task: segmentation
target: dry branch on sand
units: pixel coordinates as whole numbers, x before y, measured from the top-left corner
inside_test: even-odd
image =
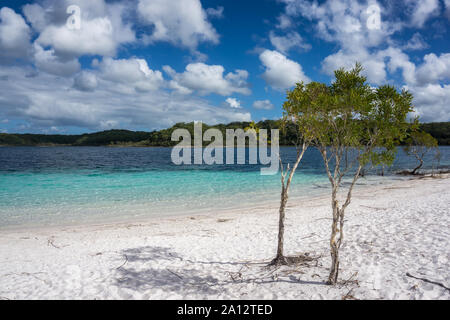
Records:
[[[412,275],[408,272],[407,271],[406,276],[423,281],[429,283],[437,285],[443,287],[445,289],[450,291],[450,288],[445,285],[442,283],[427,279],[426,278],[418,277]]]

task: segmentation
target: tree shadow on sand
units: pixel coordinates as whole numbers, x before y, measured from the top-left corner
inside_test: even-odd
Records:
[[[152,289],[160,289],[164,291],[176,292],[183,295],[190,294],[217,294],[224,291],[218,287],[214,287],[220,280],[210,275],[205,275],[204,271],[193,268],[177,268],[176,263],[184,259],[169,248],[161,247],[141,247],[122,251],[123,256],[127,259],[125,264],[117,269],[118,274],[116,280],[116,285],[120,288],[124,288],[142,292]]]
[[[273,269],[267,269],[267,263],[197,261],[187,260],[169,248],[163,247],[152,247],[148,246],[125,250],[121,252],[126,259],[123,265],[117,268],[117,276],[115,285],[121,288],[140,292],[153,291],[160,289],[166,292],[175,292],[183,296],[195,294],[200,295],[213,295],[224,294],[228,292],[227,286],[231,284],[243,285],[251,283],[256,284],[265,284],[277,282],[295,283],[306,285],[325,285],[321,281],[303,281],[290,274],[273,278]],[[238,272],[227,271],[223,265],[242,266]],[[212,276],[210,272],[215,272],[220,277]],[[223,274],[217,273],[219,269],[223,270]]]

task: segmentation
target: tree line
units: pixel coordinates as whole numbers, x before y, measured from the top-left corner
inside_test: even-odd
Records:
[[[7,146],[118,146],[151,147],[171,147],[178,143],[171,141],[172,132],[176,129],[181,128],[188,129],[193,137],[194,124],[192,123],[178,123],[171,127],[171,128],[149,132],[122,130],[110,130],[88,134],[72,135],[20,134],[10,134],[4,133],[0,134],[0,145]],[[285,146],[295,146],[298,136],[298,134],[295,126],[290,123],[286,124],[282,119],[279,120],[266,120],[255,123],[251,122],[233,122],[228,124],[208,125],[204,124],[203,128],[205,131],[210,128],[217,128],[225,135],[226,129],[243,129],[254,126],[260,129],[267,129],[270,136],[271,129],[281,129],[279,141],[280,145]],[[420,124],[420,129],[429,134],[436,139],[439,145],[450,145],[450,122],[441,122],[439,123],[428,123]]]

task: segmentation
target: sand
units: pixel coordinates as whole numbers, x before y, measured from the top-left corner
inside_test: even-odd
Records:
[[[450,290],[439,285],[450,287],[450,180],[448,176],[439,178],[414,179],[376,186],[359,187],[347,212],[345,243],[341,251],[341,271],[339,284],[333,287],[324,284],[330,263],[328,240],[330,229],[330,198],[324,196],[303,201],[291,200],[287,213],[285,248],[288,255],[307,254],[314,259],[307,263],[277,268],[265,267],[275,254],[278,216],[276,204],[271,206],[217,214],[165,218],[129,223],[0,231],[0,299],[344,299],[450,299]],[[435,283],[420,280],[412,277],[424,278]]]

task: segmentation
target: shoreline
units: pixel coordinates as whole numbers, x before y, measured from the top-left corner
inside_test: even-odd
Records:
[[[0,233],[8,233],[40,231],[44,231],[51,230],[56,231],[69,228],[86,229],[98,227],[107,227],[111,228],[133,224],[143,224],[157,222],[170,221],[174,219],[183,218],[209,217],[213,218],[219,215],[226,215],[233,214],[237,211],[243,211],[243,213],[253,213],[270,210],[277,213],[279,208],[279,203],[280,199],[268,200],[262,204],[246,203],[227,208],[210,208],[192,209],[185,213],[177,212],[167,213],[164,215],[141,217],[138,218],[131,216],[110,218],[103,222],[95,220],[75,222],[62,222],[52,225],[35,224],[23,225],[13,225],[0,227]],[[291,193],[287,204],[287,208],[295,208],[297,202],[311,202],[322,201],[329,198],[331,190],[327,182],[326,187],[317,187],[326,190],[321,194],[307,195],[299,196]],[[408,176],[383,177],[389,179],[378,184],[357,185],[354,190],[354,194],[361,192],[367,192],[371,189],[376,189],[382,186],[390,186],[405,181],[418,179],[418,177]],[[281,188],[276,192],[281,192]]]
[[[314,263],[270,269],[265,267],[275,254],[278,223],[278,208],[255,208],[251,210],[236,210],[227,213],[153,219],[141,222],[32,230],[0,233],[0,298],[13,299],[339,299],[352,297],[358,299],[450,299],[450,292],[442,287],[408,277],[405,273],[450,285],[450,255],[448,247],[450,236],[450,183],[449,174],[438,178],[412,179],[356,189],[347,213],[346,236],[341,258],[340,284],[334,287],[324,285],[330,262],[328,244],[331,213],[328,194],[299,202],[291,198],[287,210],[285,248],[287,256],[306,253],[315,258]]]

